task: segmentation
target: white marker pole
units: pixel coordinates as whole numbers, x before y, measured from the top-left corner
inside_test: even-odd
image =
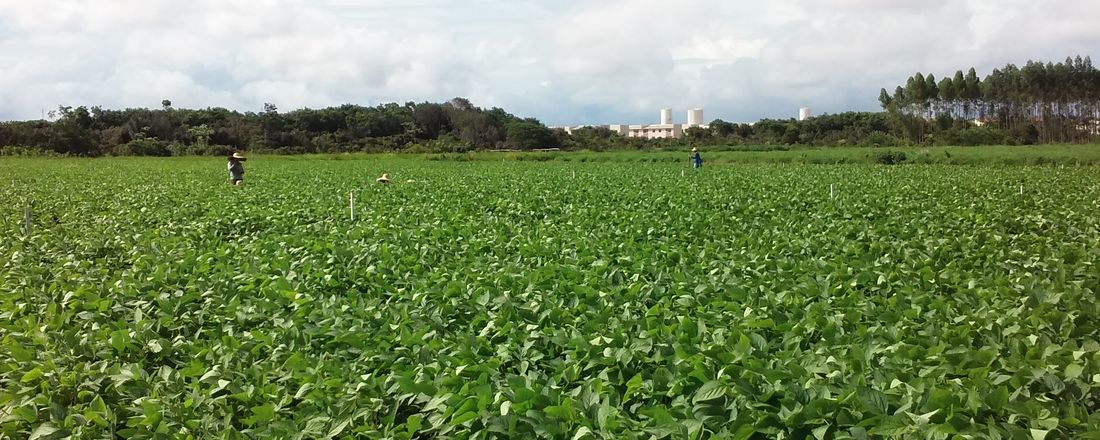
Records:
[[[24,231],[26,235],[30,235],[31,231],[31,209],[29,203],[25,208],[25,227]]]
[[[834,184],[830,184],[830,199],[835,199],[835,188]]]
[[[683,170],[681,170],[681,176],[682,178],[685,177],[685,171]]]
[[[576,170],[572,171],[572,178],[574,178],[575,180],[576,175],[575,171]]]
[[[1019,194],[1022,195],[1024,194],[1024,189],[1023,185],[1020,185],[1019,188]]]
[[[350,207],[351,221],[354,222],[355,220],[354,196],[354,191],[350,192],[349,193],[349,203]]]

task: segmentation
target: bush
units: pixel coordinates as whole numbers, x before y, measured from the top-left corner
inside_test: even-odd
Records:
[[[443,135],[439,138],[434,140],[428,140],[406,146],[402,151],[404,152],[421,154],[426,153],[465,153],[475,150],[473,146],[465,141],[455,138],[449,135]]]
[[[939,133],[936,137],[936,144],[944,145],[959,146],[998,145],[1009,143],[1009,137],[1006,132],[998,128],[985,126],[987,127],[976,127],[964,129],[953,128]]]
[[[192,156],[196,155],[195,150],[191,145],[185,144],[178,142],[172,142],[166,147],[169,152],[170,156]]]
[[[155,138],[144,138],[135,139],[125,144],[118,145],[111,149],[111,155],[118,156],[168,156],[172,154],[164,143]]]
[[[1030,124],[1016,127],[1009,131],[1006,140],[1013,145],[1032,145],[1037,143],[1039,139],[1039,131],[1034,125]]]
[[[904,142],[895,136],[881,131],[876,131],[871,133],[856,143],[860,146],[871,147],[896,147],[903,146]]]
[[[0,148],[0,156],[36,157],[61,157],[65,155],[54,151],[35,147],[19,146],[4,146]]]
[[[906,161],[907,158],[904,152],[885,151],[876,153],[873,158],[875,163],[887,165],[893,165],[900,164]]]

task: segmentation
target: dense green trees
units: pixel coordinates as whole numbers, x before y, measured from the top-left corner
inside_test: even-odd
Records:
[[[914,125],[918,128],[914,142],[925,142],[925,136],[955,138],[968,126],[987,126],[985,133],[1003,131],[1007,142],[1030,143],[1087,142],[1096,140],[1100,121],[1100,70],[1093,66],[1090,58],[1078,56],[1058,63],[1029,61],[1022,67],[1009,64],[1000,69],[995,69],[984,79],[979,79],[973,67],[964,75],[961,70],[937,83],[931,73],[925,78],[920,72],[912,76],[891,95],[884,89],[880,91],[880,102],[886,111],[932,123]]]
[[[550,148],[559,146],[559,140],[555,137],[553,132],[538,121],[532,118],[509,121],[506,125],[506,133],[509,146],[513,148],[527,150],[541,148]]]
[[[109,110],[96,107],[60,107],[53,121],[0,122],[0,144],[9,152],[35,150],[74,155],[148,155],[219,154],[242,150],[289,153],[321,152],[414,150],[423,151],[462,151],[472,149],[510,148],[522,149],[551,148],[559,146],[562,139],[535,118],[521,119],[499,108],[483,109],[476,107],[463,97],[444,104],[426,103],[387,104],[371,107],[350,104],[322,109],[301,109],[283,113],[274,104],[265,104],[263,112],[237,112],[222,108],[192,109],[175,109],[167,99],[163,101],[160,109]]]
[[[222,108],[176,109],[167,98],[158,109],[109,110],[98,107],[62,107],[51,113],[53,121],[0,122],[0,154],[47,152],[75,155],[156,155],[221,154],[243,150],[288,153],[366,151],[460,152],[475,149],[529,149],[555,148],[602,150],[613,149],[677,148],[689,146],[750,146],[754,148],[789,145],[838,146],[963,145],[1097,142],[1100,138],[1100,72],[1087,57],[1075,57],[1059,63],[1028,62],[1021,68],[1010,64],[980,79],[974,68],[938,78],[935,74],[916,73],[891,92],[884,88],[877,95],[884,112],[855,112],[822,115],[804,121],[765,119],[753,124],[738,124],[716,119],[707,126],[687,129],[683,139],[648,140],[624,137],[606,128],[593,127],[573,130],[572,134],[550,129],[534,118],[519,118],[499,108],[481,109],[462,97],[443,103],[392,103],[370,107],[348,104],[337,107],[280,112],[275,105],[265,104],[262,112],[238,112]]]
[[[690,137],[693,142],[711,144],[840,146],[845,145],[880,146],[911,145],[965,145],[1059,143],[1079,143],[1100,141],[1100,70],[1096,69],[1089,58],[1077,56],[1060,63],[1027,62],[1022,69],[1010,64],[1002,69],[995,69],[983,80],[973,67],[965,73],[960,70],[939,80],[934,74],[915,73],[891,92],[884,88],[879,91],[878,100],[885,113],[846,113],[818,116],[804,121],[764,119],[752,125],[713,120],[705,133],[695,133]]]

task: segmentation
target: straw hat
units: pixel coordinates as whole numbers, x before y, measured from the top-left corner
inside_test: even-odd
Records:
[[[382,176],[375,180],[378,182],[387,183],[390,181],[390,177],[387,173],[383,173]]]
[[[692,152],[697,152],[698,150],[697,148],[693,147],[691,151]]]
[[[237,159],[246,159],[245,157],[240,154],[236,152],[234,152],[231,157]]]

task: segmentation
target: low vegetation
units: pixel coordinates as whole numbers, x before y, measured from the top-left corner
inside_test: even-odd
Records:
[[[1100,430],[1100,304],[1100,192],[1096,168],[736,165],[689,170],[665,163],[445,162],[349,157],[340,160],[258,157],[249,161],[244,187],[227,186],[223,162],[209,159],[11,159],[0,162],[0,257],[0,438],[491,438],[924,438],[1087,438]],[[410,183],[373,184],[382,171]],[[356,195],[356,221],[350,219],[349,195]]]

